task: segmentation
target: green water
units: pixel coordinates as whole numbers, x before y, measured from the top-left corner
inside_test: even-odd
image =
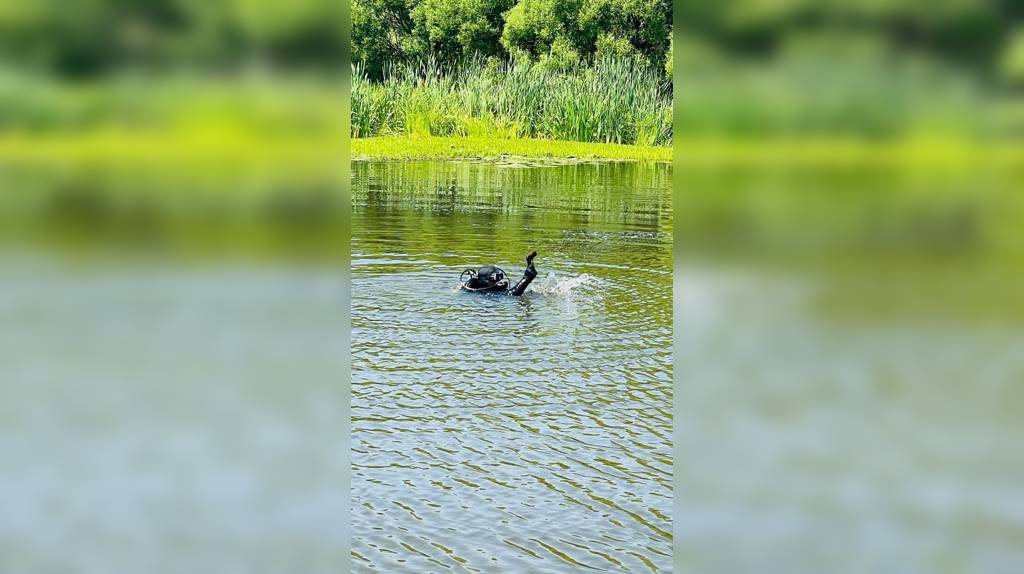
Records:
[[[464,163],[355,163],[352,174],[352,448],[350,465],[343,388],[348,235],[338,181],[285,173],[244,184],[227,176],[204,181],[187,174],[22,169],[3,166],[0,208],[0,491],[6,494],[0,526],[0,564],[13,571],[174,572],[202,570],[335,572],[351,535],[353,570],[363,572],[498,571],[577,571],[589,567],[620,571],[762,572],[767,563],[787,572],[1013,573],[1024,560],[1024,467],[1018,454],[1024,411],[1023,329],[1024,171],[1016,167],[645,166],[631,163],[562,166]],[[523,299],[471,297],[452,290],[463,267],[495,262],[516,278],[533,248],[541,276]]]
[[[347,206],[337,184],[302,173],[247,181],[221,174],[219,183],[201,180],[193,169],[174,172],[23,167],[0,163],[0,449],[0,569],[15,572],[338,572],[348,560],[348,449],[343,439],[348,425],[339,373],[345,373],[347,232],[341,224]]]
[[[1024,561],[1024,460],[1018,453],[1024,431],[1024,267],[1024,202],[1019,195],[1024,179],[1019,169],[954,166],[733,166],[677,168],[676,331],[676,571],[761,573],[766,568],[795,573],[1014,573]]]
[[[609,571],[667,571],[671,568],[672,370],[671,167],[663,165],[623,164],[540,166],[440,162],[436,163],[355,163],[353,168],[352,271],[353,570],[357,572],[427,572],[444,570],[486,572],[559,572],[593,568]],[[528,252],[537,250],[538,278],[522,298],[465,293],[455,290],[461,270],[493,262],[518,279]]]

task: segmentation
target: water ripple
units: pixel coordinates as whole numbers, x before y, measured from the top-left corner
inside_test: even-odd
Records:
[[[354,572],[556,572],[563,571],[654,572],[671,570],[672,427],[671,410],[671,255],[665,181],[626,169],[605,175],[616,182],[580,189],[571,186],[595,180],[582,170],[604,169],[594,166],[544,168],[536,183],[490,173],[484,164],[453,177],[463,198],[417,193],[416,188],[444,178],[445,163],[432,169],[358,164],[354,180],[352,341],[353,565]],[[515,277],[522,271],[521,257],[536,247],[541,275],[523,298],[461,293],[453,289],[460,270],[493,261]],[[523,203],[547,207],[494,209],[493,198],[512,194],[511,184]],[[591,221],[565,224],[585,207]]]

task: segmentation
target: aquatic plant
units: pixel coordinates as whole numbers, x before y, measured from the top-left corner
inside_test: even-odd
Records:
[[[660,72],[641,59],[604,57],[590,65],[580,64],[560,69],[523,59],[500,62],[494,60],[470,59],[458,66],[447,66],[430,59],[414,64],[388,66],[380,82],[371,81],[359,63],[353,67],[351,104],[352,134],[356,138],[386,135],[465,136],[511,138],[522,137],[573,141],[667,146],[672,141],[672,87]]]

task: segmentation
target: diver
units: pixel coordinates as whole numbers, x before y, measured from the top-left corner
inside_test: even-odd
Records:
[[[486,265],[476,269],[466,269],[460,276],[460,289],[472,292],[497,293],[515,296],[520,296],[524,294],[527,288],[538,274],[532,262],[538,253],[534,250],[526,257],[527,265],[522,278],[514,285],[510,287],[508,277],[501,268],[491,265]]]

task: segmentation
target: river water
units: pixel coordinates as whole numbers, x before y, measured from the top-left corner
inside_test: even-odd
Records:
[[[452,572],[669,571],[672,563],[672,368],[671,167],[663,165],[623,164],[546,165],[458,163],[357,163],[353,165],[352,274],[352,444],[353,572]],[[518,279],[527,253],[536,249],[539,276],[523,298],[462,293],[455,289],[461,270],[493,262]]]
[[[765,166],[721,169],[613,164],[356,163],[352,175],[352,440],[345,405],[346,211],[337,182],[282,183],[232,194],[175,182],[159,195],[164,177],[106,182],[93,172],[10,179],[0,212],[0,570],[20,572],[345,571],[350,533],[356,572],[449,572],[668,571],[687,572],[798,572],[1017,573],[1024,558],[1024,459],[1017,454],[1024,429],[1024,298],[1021,169],[938,166]],[[495,262],[516,278],[533,248],[540,276],[525,298],[474,296],[452,290],[463,268]]]
[[[30,170],[21,177],[3,170],[0,181],[8,191],[0,212],[0,571],[25,573],[340,572],[348,560],[348,421],[344,397],[347,242],[337,230],[347,204],[331,207],[337,184],[300,186],[291,175],[259,195],[227,184],[211,189],[161,173],[101,176],[94,172]],[[167,203],[158,200],[159,183],[165,182]]]
[[[967,164],[953,160],[932,164],[771,165],[687,166],[677,173],[676,280],[676,510],[676,572],[899,573],[1014,574],[1024,565],[1024,457],[1019,456],[1024,417],[1024,298],[1021,174],[1019,167]]]

